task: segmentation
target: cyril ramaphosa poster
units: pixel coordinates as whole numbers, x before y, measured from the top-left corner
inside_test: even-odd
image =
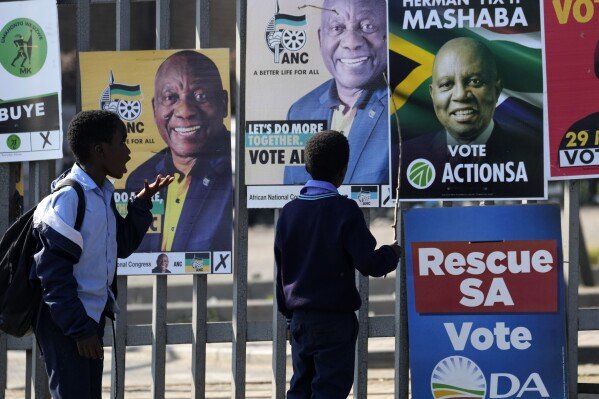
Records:
[[[128,202],[135,193],[144,187],[144,180],[152,182],[158,174],[175,176],[174,182],[153,196],[153,222],[136,253],[118,262],[118,274],[185,273],[231,273],[232,221],[233,198],[231,160],[229,53],[227,49],[204,50],[133,51],[127,52],[90,52],[81,54],[82,109],[103,109],[117,113],[127,128],[127,144],[131,151],[131,159],[127,165],[128,171],[122,179],[115,182],[115,202],[120,213],[126,215]]]
[[[389,2],[390,28],[389,34],[392,105],[398,116],[401,134],[400,201],[447,200],[540,199],[546,197],[543,102],[543,55],[541,33],[541,1],[445,1],[427,2],[411,0]]]
[[[245,178],[247,186],[248,206],[252,208],[279,208],[297,196],[301,188],[311,177],[305,169],[304,148],[308,140],[317,132],[329,129],[341,131],[349,141],[350,152],[347,172],[339,192],[357,201],[361,207],[375,207],[390,203],[390,177],[389,169],[391,154],[398,151],[398,140],[391,140],[389,126],[387,42],[387,4],[385,0],[321,0],[305,4],[292,0],[261,0],[247,3],[247,43],[244,50],[246,62],[245,83],[245,126],[240,127],[245,135]]]

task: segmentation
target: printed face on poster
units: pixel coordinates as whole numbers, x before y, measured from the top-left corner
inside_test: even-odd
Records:
[[[37,1],[0,2],[0,162],[19,162],[62,158],[61,91],[61,72],[58,30],[58,14],[55,2]]]
[[[413,209],[404,212],[405,227],[410,361],[412,395],[416,398],[448,398],[467,397],[483,399],[516,398],[566,398],[565,287],[563,276],[559,207],[551,205],[509,206]]]
[[[127,204],[133,194],[143,188],[144,180],[153,181],[158,174],[175,176],[175,181],[152,198],[153,222],[136,252],[127,259],[118,259],[118,274],[139,274],[162,273],[184,274],[193,273],[231,273],[232,223],[233,193],[232,184],[229,98],[229,51],[225,49],[202,50],[134,51],[126,52],[92,52],[80,54],[83,109],[104,109],[117,113],[127,128],[127,143],[131,151],[131,159],[127,165],[128,171],[123,178],[115,182],[115,202],[121,215],[127,214]]]
[[[420,2],[402,1],[389,4],[390,30],[389,34],[391,82],[393,90],[392,106],[396,109],[401,130],[401,161],[400,200],[537,199],[546,197],[543,122],[543,77],[540,2],[445,2],[458,5],[427,7]]]
[[[329,129],[341,131],[348,137],[350,152],[348,169],[340,192],[354,198],[362,206],[379,206],[390,197],[390,154],[394,149],[397,154],[397,142],[390,139],[388,91],[386,82],[388,45],[387,40],[387,6],[385,0],[326,0],[299,7],[294,0],[264,0],[248,3],[247,13],[246,82],[245,168],[249,207],[280,207],[297,196],[302,185],[311,178],[304,166],[304,145],[316,132]]]
[[[599,177],[599,8],[574,6],[572,1],[554,2],[545,6],[545,33],[547,76],[550,170],[551,179],[570,179]]]

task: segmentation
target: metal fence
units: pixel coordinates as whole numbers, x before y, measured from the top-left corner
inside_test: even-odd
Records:
[[[127,276],[117,276],[120,312],[116,321],[116,338],[114,342],[111,334],[106,334],[105,345],[113,346],[111,388],[111,397],[125,398],[125,367],[126,347],[144,345],[152,347],[152,398],[165,397],[165,376],[166,344],[190,344],[192,353],[192,382],[191,398],[204,398],[206,383],[206,343],[230,342],[232,346],[232,375],[231,398],[245,398],[246,364],[246,343],[256,341],[272,341],[272,398],[285,397],[286,377],[286,355],[285,322],[273,304],[273,322],[249,322],[247,315],[248,262],[248,216],[244,175],[244,139],[237,128],[235,188],[233,305],[231,322],[208,322],[207,301],[207,275],[195,275],[193,279],[193,299],[192,322],[188,324],[166,324],[167,276],[157,276],[153,288],[153,313],[151,325],[127,325]],[[369,279],[357,273],[356,281],[362,300],[362,307],[358,313],[360,328],[357,344],[354,384],[354,398],[367,398],[368,354],[368,337],[395,337],[394,373],[396,398],[408,399],[408,361],[405,268],[400,263],[395,284],[396,299],[394,316],[369,317]],[[577,330],[599,330],[599,309],[578,309],[579,255],[580,224],[579,215],[579,182],[567,180],[564,184],[564,217],[566,221],[564,233],[564,258],[568,280],[567,302],[569,397],[577,397]],[[171,0],[58,0],[58,6],[76,7],[76,35],[78,52],[90,50],[91,7],[95,4],[114,4],[116,19],[116,50],[129,50],[131,41],[132,2],[155,1],[156,49],[169,49],[171,44]],[[0,399],[4,398],[7,385],[7,350],[24,350],[26,354],[25,397],[48,398],[47,381],[43,364],[33,337],[18,339],[0,334]],[[236,126],[244,126],[244,108],[245,94],[242,79],[245,74],[245,55],[239,50],[245,48],[246,0],[237,0],[236,5],[237,37],[236,42]],[[29,183],[25,190],[25,208],[31,207],[49,193],[49,183],[55,174],[53,161],[28,162],[22,166],[28,170]],[[0,164],[0,180],[4,189],[0,191],[0,231],[5,231],[8,226],[11,195],[14,191],[17,164]],[[211,5],[209,0],[195,0],[196,47],[202,48],[210,47],[210,19]],[[76,88],[77,109],[80,109],[79,87]],[[365,215],[368,222],[371,216],[367,209]],[[276,220],[279,212],[274,210]]]

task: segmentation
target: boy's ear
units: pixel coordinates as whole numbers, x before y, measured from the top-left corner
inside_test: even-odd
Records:
[[[100,143],[93,145],[92,150],[92,151],[98,155],[103,155],[104,151],[103,147],[101,143]]]

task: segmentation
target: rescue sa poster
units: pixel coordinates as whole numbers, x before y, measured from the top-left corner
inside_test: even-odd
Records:
[[[0,162],[15,162],[44,160],[62,158],[61,93],[61,73],[57,7],[55,1],[39,0],[35,1],[0,2]]]
[[[550,178],[555,179],[570,179],[599,177],[599,4],[595,2],[576,0],[560,0],[549,2],[545,5],[545,29],[548,105],[550,164]]]
[[[152,183],[158,174],[175,176],[175,181],[152,198],[153,222],[136,253],[118,261],[118,275],[161,273],[185,274],[192,273],[231,273],[232,223],[233,196],[231,162],[229,52],[226,48],[205,50],[133,51],[125,52],[92,52],[80,54],[83,109],[103,109],[117,113],[127,128],[127,144],[131,151],[131,159],[127,165],[128,171],[123,178],[115,182],[115,202],[121,215],[127,214],[127,205],[133,194],[143,188],[145,180]]]
[[[476,0],[442,1],[400,0],[389,3],[390,30],[389,35],[391,82],[393,93],[392,107],[396,109],[401,130],[401,174],[399,199],[403,201],[444,200],[540,199],[546,196],[544,160],[543,109],[543,62],[540,1],[496,1]]]
[[[305,182],[311,178],[304,168],[304,147],[309,138],[319,131],[330,129],[341,131],[348,137],[350,152],[348,168],[340,193],[354,199],[363,207],[391,206],[390,195],[390,144],[387,75],[387,4],[385,0],[321,0],[308,4],[294,0],[262,0],[248,2],[245,91],[245,169],[249,208],[277,208],[294,199]],[[397,156],[398,144],[396,139],[393,144]]]
[[[485,399],[514,398],[534,399],[547,398],[566,398],[565,288],[563,277],[559,205],[518,205],[510,206],[412,209],[405,212],[406,253],[411,381],[413,397],[443,399],[462,397]]]

